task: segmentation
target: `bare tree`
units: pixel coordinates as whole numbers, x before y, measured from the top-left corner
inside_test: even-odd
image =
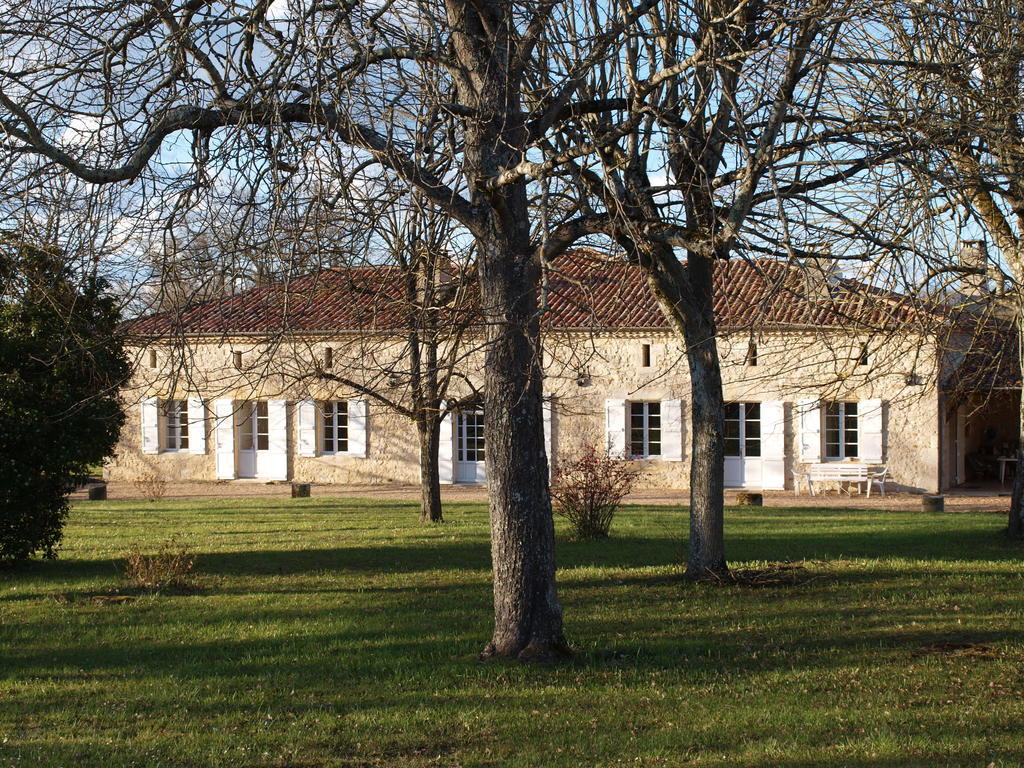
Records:
[[[374,279],[372,284],[348,287],[353,292],[363,291],[364,296],[338,297],[340,301],[367,301],[395,321],[356,339],[350,351],[340,347],[337,359],[328,366],[325,360],[313,372],[295,371],[295,377],[337,382],[363,394],[415,423],[418,434],[422,521],[441,522],[443,518],[440,487],[439,456],[440,431],[446,415],[482,400],[475,377],[466,375],[467,362],[480,352],[479,335],[481,331],[472,252],[461,252],[451,221],[425,202],[417,191],[407,193],[400,189],[389,195],[374,189],[372,198],[355,187],[346,187],[345,200],[336,202],[331,219],[345,218],[344,228],[364,232],[365,250],[358,254],[349,248],[343,273],[360,257]]]
[[[1013,287],[999,302],[1012,305],[1019,334],[1024,332],[1022,321],[1024,306],[1024,126],[1024,7],[1013,0],[986,0],[981,3],[941,0],[937,2],[886,5],[884,42],[849,62],[864,67],[863,77],[872,82],[870,103],[879,117],[875,130],[892,134],[915,149],[900,156],[897,172],[914,194],[906,206],[918,209],[913,219],[969,240],[984,232],[997,247]],[[959,273],[963,281],[989,284],[989,297],[1003,293],[1005,278],[1001,270],[977,260],[960,262],[961,249],[933,242],[930,274]],[[1024,472],[1016,472],[1007,530],[1012,537],[1024,537]],[[982,344],[992,345],[988,324],[980,316],[974,326]],[[1024,462],[1024,404],[1022,400],[1018,459]],[[991,311],[992,306],[975,305],[975,314]]]
[[[177,214],[191,207],[196,189],[244,181],[253,196],[272,201],[297,167],[352,162],[402,182],[466,230],[476,249],[482,315],[488,344],[485,384],[487,454],[494,577],[495,630],[483,654],[543,659],[568,653],[555,586],[554,538],[542,428],[538,291],[542,263],[528,200],[530,153],[575,114],[600,112],[610,105],[580,93],[585,73],[609,55],[655,0],[624,11],[613,5],[585,14],[585,30],[574,22],[584,12],[574,4],[451,1],[336,4],[319,2],[261,3],[247,9],[214,0],[148,3],[125,0],[104,6],[19,0],[9,5],[0,38],[5,58],[0,84],[0,122],[11,185],[63,168],[92,184],[130,183],[141,193],[167,195],[169,210]],[[417,114],[428,99],[446,123],[432,138],[445,144],[458,163],[453,175],[441,178],[416,161]],[[536,90],[538,61],[546,67],[555,59],[543,52],[569,45],[582,56],[566,60],[556,88]],[[70,144],[62,139],[69,129],[90,135],[89,143]],[[679,71],[675,68],[648,76],[660,82]]]
[[[723,529],[723,397],[714,302],[716,265],[734,255],[833,260],[835,254],[819,246],[857,230],[833,216],[826,227],[821,222],[840,210],[819,193],[847,182],[887,157],[893,150],[854,146],[854,117],[833,112],[834,96],[827,97],[834,47],[863,14],[856,3],[832,0],[780,4],[714,0],[706,3],[658,5],[643,17],[645,35],[625,37],[616,54],[597,67],[583,89],[593,98],[607,98],[612,109],[581,116],[546,146],[552,166],[588,140],[593,152],[574,161],[560,177],[576,215],[550,233],[544,253],[552,257],[583,231],[609,236],[646,270],[651,287],[669,321],[684,340],[691,381],[692,438],[689,577],[717,576],[727,571]],[[674,73],[664,79],[644,77],[645,72]]]

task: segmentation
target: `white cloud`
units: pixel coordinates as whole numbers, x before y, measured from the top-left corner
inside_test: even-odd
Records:
[[[61,136],[61,142],[65,147],[86,146],[95,142],[99,135],[101,128],[100,118],[88,115],[80,115],[73,118]]]

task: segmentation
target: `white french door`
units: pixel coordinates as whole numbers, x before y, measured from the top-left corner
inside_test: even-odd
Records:
[[[239,438],[238,465],[238,478],[257,478],[265,476],[270,469],[270,439],[268,401],[242,402],[237,415],[237,426]]]
[[[457,418],[455,482],[462,483],[486,483],[484,427],[484,415],[482,410],[460,410]]]
[[[725,474],[724,483],[726,487],[761,487],[763,480],[763,467],[761,447],[761,403],[749,403],[731,402],[725,404]]]

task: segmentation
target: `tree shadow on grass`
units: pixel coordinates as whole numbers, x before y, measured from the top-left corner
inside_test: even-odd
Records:
[[[821,531],[810,525],[806,531],[765,532],[764,528],[732,530],[727,534],[727,554],[733,563],[753,561],[782,561],[898,558],[921,561],[922,573],[929,561],[947,566],[957,561],[1020,562],[1024,547],[983,529],[950,530],[932,528],[911,519],[881,532],[869,522],[850,524],[846,530]],[[463,540],[431,539],[412,542],[392,539],[377,545],[197,552],[196,573],[220,576],[292,576],[304,574],[411,574],[438,570],[477,575],[490,573],[490,552],[487,542],[467,535]],[[686,548],[683,540],[666,531],[653,535],[640,536],[618,535],[599,541],[559,540],[557,547],[559,570],[592,569],[629,570],[677,566],[685,562]],[[70,558],[47,561],[34,561],[3,573],[7,583],[29,582],[48,593],[53,589],[42,582],[117,579],[123,561],[119,558]],[[39,592],[8,593],[2,600],[31,598]],[[971,565],[970,574],[983,573],[986,569]],[[857,575],[846,571],[842,578],[857,579]],[[864,579],[877,578],[868,572]]]
[[[161,596],[130,604],[92,605],[87,596],[66,608],[89,619],[75,643],[57,646],[31,639],[60,636],[59,626],[76,613],[46,612],[20,631],[26,636],[5,659],[7,674],[17,676],[124,670],[191,677],[290,675],[309,680],[332,674],[337,685],[364,685],[423,674],[423,669],[466,669],[490,632],[491,591],[487,579],[372,585],[359,573],[349,582],[344,573],[332,572],[317,583],[294,586],[258,583],[245,590],[228,589],[182,600]],[[920,574],[897,569],[876,569],[870,573],[830,574],[830,580],[793,587],[752,590],[737,586],[713,587],[676,580],[664,574],[635,576],[615,572],[602,579],[570,574],[561,587],[569,637],[594,643],[571,663],[576,669],[683,670],[696,676],[725,672],[734,675],[805,669],[821,672],[846,665],[870,665],[875,657],[896,654],[910,661],[912,652],[933,643],[968,642],[1000,648],[1019,642],[1019,632],[993,626],[969,608],[955,615],[965,622],[959,627],[919,623],[936,618],[921,606],[913,582]],[[149,639],[140,642],[115,634],[126,621],[139,621]],[[112,631],[116,640],[90,641],[91,627]],[[214,639],[178,635],[190,625]],[[262,636],[267,627],[279,627],[271,638]],[[231,568],[245,553],[232,553]]]

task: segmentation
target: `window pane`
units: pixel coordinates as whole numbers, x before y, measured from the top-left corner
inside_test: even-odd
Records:
[[[736,402],[727,402],[724,406],[724,418],[727,420],[739,420],[739,412],[740,404]]]
[[[333,404],[327,402],[324,407],[323,430],[323,450],[328,453],[335,452],[335,435],[333,409]]]
[[[751,438],[760,439],[760,422],[756,420],[748,420],[745,424],[745,436],[749,439]]]
[[[239,427],[240,437],[239,446],[241,450],[252,450],[254,446],[253,437],[253,409],[251,403],[246,403],[242,405],[241,420]]]
[[[739,438],[740,434],[740,424],[738,420],[726,420],[724,424],[724,435],[726,439]]]
[[[745,442],[745,457],[760,457],[761,453],[761,444],[759,438],[747,438]]]
[[[841,439],[841,403],[831,402],[825,404],[825,458],[842,458],[842,453],[840,447]]]
[[[484,423],[482,411],[461,411],[458,416],[458,461],[463,462],[482,462],[485,458],[484,449],[485,445],[484,434]]]
[[[725,455],[728,457],[740,457],[740,441],[737,434],[737,437],[727,437],[724,442]]]
[[[347,401],[338,401],[334,403],[335,419],[336,451],[341,452],[346,452],[349,450],[348,439],[348,405]]]

